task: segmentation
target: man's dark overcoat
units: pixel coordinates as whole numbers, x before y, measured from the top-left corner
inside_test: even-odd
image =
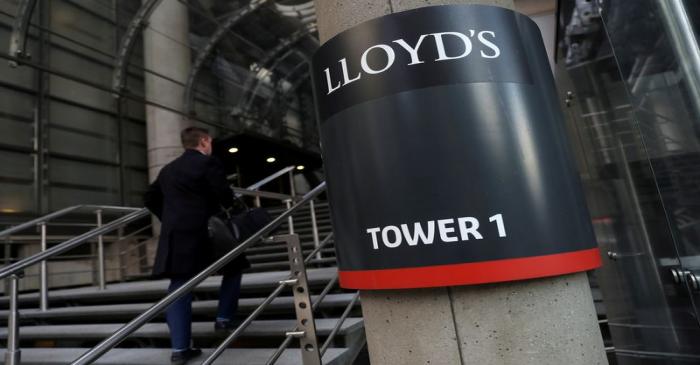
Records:
[[[228,208],[234,205],[234,198],[226,180],[222,165],[216,158],[205,155],[194,149],[187,149],[182,155],[162,168],[157,178],[150,186],[144,198],[146,207],[161,220],[161,231],[153,271],[153,276],[175,278],[190,278],[212,263],[214,259],[213,248],[209,240],[207,224],[210,217],[221,211],[221,207]],[[227,272],[240,270],[250,265],[243,255],[225,268]]]

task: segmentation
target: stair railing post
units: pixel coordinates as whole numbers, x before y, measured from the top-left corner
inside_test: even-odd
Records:
[[[127,264],[125,258],[125,254],[127,247],[128,241],[124,240],[124,227],[120,227],[117,231],[117,241],[118,243],[116,247],[117,251],[119,267],[119,281],[121,282],[125,281],[127,276],[126,267]]]
[[[294,200],[296,196],[296,192],[294,178],[294,170],[290,170],[289,173],[289,174],[290,194],[292,198],[292,200]]]
[[[294,234],[294,230],[293,219],[292,215],[289,215],[288,220],[288,225],[289,233],[290,235]],[[283,202],[285,202],[287,210],[289,210],[291,207],[292,203],[292,199],[287,199]]]
[[[287,245],[292,280],[296,279],[296,281],[292,286],[297,323],[296,330],[286,335],[299,338],[303,365],[321,365],[321,360],[316,333],[315,322],[313,314],[306,270],[302,248],[298,235],[292,234],[291,235],[279,236],[275,237],[276,240],[282,240],[286,241]]]
[[[40,264],[40,310],[43,311],[47,311],[49,306],[48,293],[48,264],[47,260],[42,260]],[[47,244],[47,231],[46,222],[39,223],[41,241],[40,246],[42,253],[48,249]]]
[[[259,208],[261,207],[261,200],[259,195],[256,195],[254,199],[254,207]]]
[[[106,286],[105,267],[104,243],[103,239],[103,235],[99,235],[97,238],[98,252],[98,285],[100,290],[104,290]],[[95,211],[96,215],[97,223],[97,228],[100,228],[102,225],[102,210],[99,209]]]
[[[319,245],[319,235],[316,216],[315,211],[315,206],[314,201],[313,199],[309,201],[310,214],[312,227],[312,231],[314,246],[316,249]],[[316,254],[316,258],[320,260],[322,258],[321,254],[321,250]]]
[[[5,237],[4,256],[4,261],[3,265],[10,265],[12,262],[12,257],[11,259],[12,254],[11,249],[10,243],[11,245],[11,236],[9,235]],[[9,278],[5,278],[3,284],[3,292],[4,296],[9,294],[10,280]]]
[[[5,365],[20,365],[21,351],[19,347],[19,321],[18,298],[18,291],[19,279],[22,275],[21,273],[17,273],[10,276],[10,309],[8,321],[7,348],[5,355]]]

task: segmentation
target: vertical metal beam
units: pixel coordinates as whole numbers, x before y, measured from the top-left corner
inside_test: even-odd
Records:
[[[294,170],[290,170],[289,173],[290,194],[291,195],[293,201],[296,197],[296,189],[294,179]]]
[[[35,136],[36,168],[35,173],[37,212],[38,214],[47,213],[50,209],[49,172],[48,150],[49,130],[49,109],[50,75],[48,72],[41,70],[36,71],[37,81],[36,85],[37,91],[35,110]],[[38,62],[43,66],[48,66],[50,63],[51,38],[48,32],[41,30],[39,34],[39,58]],[[39,19],[42,29],[50,29],[51,23],[49,17],[52,0],[41,1],[39,12]]]
[[[321,365],[321,360],[311,303],[308,282],[302,249],[298,235],[290,235],[275,237],[275,241],[282,240],[286,241],[290,266],[290,270],[296,282],[292,287],[297,324],[295,333],[289,333],[299,338],[302,357],[302,363],[305,365]]]
[[[97,245],[98,252],[97,256],[98,262],[98,285],[100,290],[104,290],[106,286],[105,264],[104,243],[103,239],[103,235],[99,235]],[[96,210],[97,229],[102,226],[102,210]]]
[[[49,306],[48,293],[48,264],[47,260],[42,260],[40,264],[40,311],[47,311]],[[48,249],[47,244],[47,232],[46,221],[39,224],[40,229],[41,241],[41,251],[44,252]]]
[[[21,351],[19,347],[19,321],[18,298],[18,281],[22,274],[13,274],[10,278],[10,305],[8,322],[7,347],[5,355],[5,365],[20,365]]]
[[[124,152],[125,143],[124,138],[125,135],[124,130],[124,111],[128,106],[124,98],[117,98],[115,101],[117,128],[117,156],[119,167],[119,181],[120,201],[121,205],[128,206],[126,190],[126,179],[125,158],[126,154]],[[116,26],[114,27],[115,43],[114,47],[115,56],[119,51],[119,45],[118,40],[121,39],[122,35],[120,24],[121,18],[120,6],[123,3],[117,0],[112,0],[113,11],[113,15]]]
[[[119,273],[119,281],[125,281],[128,274],[127,266],[126,253],[128,247],[128,243],[132,240],[124,240],[124,227],[120,227],[117,231],[117,241],[118,243],[116,247],[118,251]]]
[[[320,243],[319,242],[319,236],[316,216],[314,200],[311,200],[309,203],[311,221],[312,227],[312,231],[314,246],[316,248],[318,248]],[[317,260],[322,258],[321,251],[319,251],[316,255]]]
[[[288,230],[289,234],[294,234],[294,228],[292,215],[289,215],[288,218]],[[291,203],[292,203],[291,199],[288,199],[284,201],[286,205],[286,208],[289,209],[291,208]]]

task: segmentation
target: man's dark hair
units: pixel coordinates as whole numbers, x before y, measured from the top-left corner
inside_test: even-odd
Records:
[[[181,140],[183,148],[196,148],[199,144],[199,142],[202,138],[210,136],[208,130],[204,128],[198,127],[189,127],[181,131]]]

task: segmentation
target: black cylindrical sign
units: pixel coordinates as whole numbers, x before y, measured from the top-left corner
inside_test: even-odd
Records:
[[[576,168],[567,145],[564,123],[542,39],[537,25],[526,16],[504,8],[474,5],[427,7],[374,19],[341,33],[324,44],[313,58],[313,78],[321,129],[322,144],[341,283],[342,287],[366,289],[405,288],[473,284],[535,278],[588,270],[601,265]]]

